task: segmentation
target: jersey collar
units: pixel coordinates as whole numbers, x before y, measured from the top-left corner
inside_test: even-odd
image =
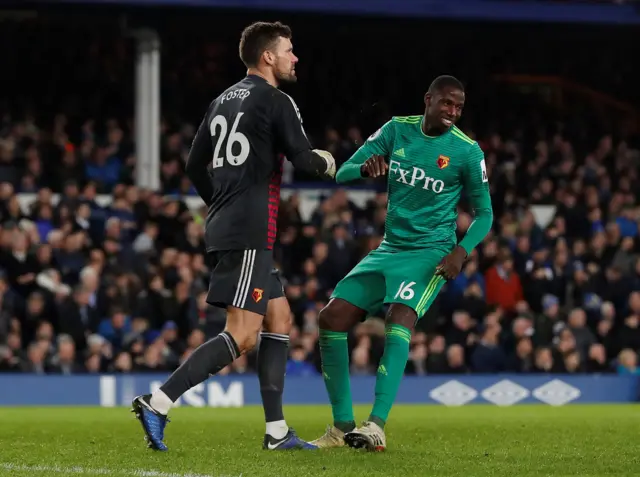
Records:
[[[442,137],[450,133],[452,129],[456,126],[454,125],[453,125],[440,135],[436,136],[431,136],[426,134],[423,129],[424,116],[423,116],[420,121],[419,125],[419,129],[423,138],[432,140],[433,139],[437,139]]]
[[[248,74],[250,75],[245,76],[249,79],[260,82],[264,83],[268,83],[266,79],[261,76],[253,74]]]

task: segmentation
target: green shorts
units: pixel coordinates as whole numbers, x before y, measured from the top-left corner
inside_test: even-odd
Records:
[[[345,278],[338,283],[331,297],[342,299],[370,313],[376,313],[384,304],[401,303],[410,307],[416,312],[418,319],[422,318],[437,296],[445,281],[443,277],[435,276],[435,270],[447,253],[441,250],[384,251],[377,249],[368,254]]]

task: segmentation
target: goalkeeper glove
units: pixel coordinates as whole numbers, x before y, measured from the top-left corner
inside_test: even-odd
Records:
[[[313,152],[317,154],[324,159],[327,166],[325,174],[331,178],[335,178],[336,172],[336,163],[334,158],[330,152],[322,150],[314,149]]]

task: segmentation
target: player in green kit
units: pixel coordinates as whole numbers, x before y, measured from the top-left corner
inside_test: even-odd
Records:
[[[462,83],[450,76],[440,76],[434,80],[425,96],[425,116],[394,117],[370,137],[366,142],[339,170],[336,177],[337,183],[346,183],[368,177],[387,175],[388,201],[384,240],[378,248],[370,253],[337,285],[329,303],[319,314],[320,342],[323,376],[332,407],[334,421],[325,434],[312,443],[322,448],[344,446],[379,451],[386,449],[385,425],[406,367],[412,330],[417,322],[431,305],[446,280],[458,275],[468,254],[481,242],[491,229],[493,215],[484,155],[478,144],[455,127],[464,106],[465,95]],[[383,304],[390,304],[386,320],[386,339],[384,353],[377,372],[374,406],[368,420],[356,429],[350,388],[347,332],[368,315],[380,309]],[[464,189],[476,216],[460,243],[456,239],[457,205]]]

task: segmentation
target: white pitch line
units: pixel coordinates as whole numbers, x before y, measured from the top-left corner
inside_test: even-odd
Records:
[[[76,466],[71,467],[40,465],[28,465],[8,463],[0,463],[0,469],[17,472],[31,472],[68,474],[109,475],[121,475],[137,477],[232,477],[220,475],[216,476],[206,474],[184,473],[171,473],[152,470],[136,469],[131,470],[123,469],[95,468]],[[242,477],[241,473],[240,475],[236,477]]]

